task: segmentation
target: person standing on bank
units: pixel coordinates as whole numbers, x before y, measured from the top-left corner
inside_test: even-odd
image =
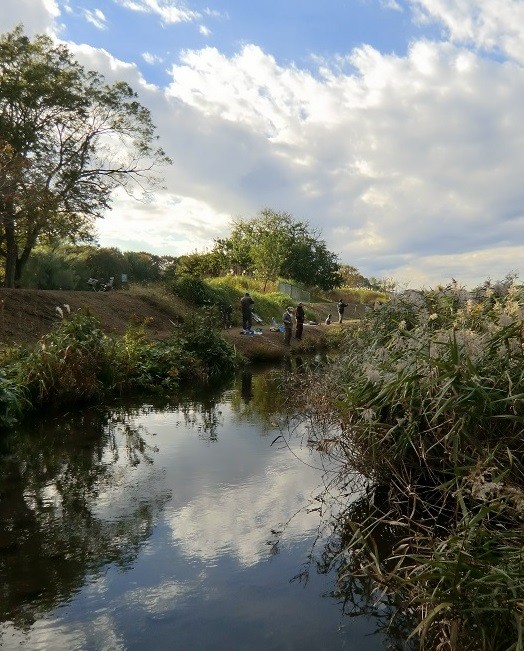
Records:
[[[339,317],[339,324],[343,322],[344,309],[349,305],[346,303],[344,303],[342,299],[340,299],[337,304],[337,309]]]
[[[284,344],[286,345],[290,345],[292,334],[292,320],[294,311],[292,307],[288,307],[283,315],[283,321],[285,329],[285,333]]]
[[[295,314],[296,322],[296,328],[295,337],[298,341],[302,339],[303,328],[305,315],[302,301],[301,303],[300,301],[297,306]]]
[[[255,302],[247,291],[240,301],[241,305],[242,315],[242,323],[245,330],[252,329],[252,309],[251,307]]]

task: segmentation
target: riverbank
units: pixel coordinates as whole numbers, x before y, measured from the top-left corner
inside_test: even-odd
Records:
[[[164,290],[139,288],[139,291],[99,293],[32,290],[1,290],[0,295],[0,323],[2,367],[0,371],[0,403],[4,409],[0,419],[0,427],[12,427],[27,413],[51,406],[59,408],[84,402],[98,401],[109,396],[139,391],[175,393],[188,384],[209,384],[234,372],[235,368],[254,362],[280,361],[292,354],[313,353],[334,347],[344,326],[305,325],[303,339],[286,346],[283,333],[274,328],[262,325],[249,335],[236,324],[226,329],[220,326],[222,320],[214,305],[198,308]]]
[[[152,341],[164,340],[170,337],[183,321],[195,314],[195,308],[174,295],[163,296],[146,288],[135,288],[129,291],[119,291],[107,292],[12,289],[0,288],[0,344],[5,347],[34,345],[70,314],[85,312],[95,317],[104,333],[110,336],[123,336],[132,325],[142,328],[146,338]],[[283,333],[271,331],[268,325],[260,325],[261,334],[245,335],[238,325],[218,331],[246,361],[278,360],[292,352],[313,352],[326,349],[333,345],[341,328],[350,327],[359,321],[353,317],[340,326],[336,323],[326,327],[323,323],[315,326],[305,324],[303,341],[292,340],[291,347],[285,346]],[[353,311],[357,314],[357,309],[363,306],[355,306]],[[328,312],[330,307],[327,303],[324,311]]]

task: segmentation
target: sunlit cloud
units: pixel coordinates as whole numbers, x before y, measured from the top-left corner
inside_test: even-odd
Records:
[[[83,11],[84,17],[87,21],[98,29],[106,29],[107,27],[106,17],[100,9],[88,10],[87,9]]]
[[[203,250],[226,229],[230,218],[228,214],[218,215],[212,207],[193,198],[170,195],[166,193],[158,193],[151,203],[141,203],[123,195],[119,196],[110,219],[98,221],[98,239],[103,246],[115,245],[122,250],[150,250],[158,254],[169,252],[173,255],[180,255],[196,250]],[[149,223],[148,229],[144,229],[144,223]]]
[[[448,30],[452,40],[471,44],[477,47],[496,52],[500,51],[519,62],[524,63],[524,4],[519,0],[477,0],[473,2],[458,2],[454,0],[411,0],[412,4],[420,11],[419,19],[436,21],[443,24]]]
[[[143,52],[142,55],[143,60],[150,65],[155,65],[163,62],[163,58],[157,55],[147,52]]]
[[[166,24],[170,24],[184,22],[193,22],[202,16],[197,12],[191,11],[181,6],[171,0],[114,0],[121,6],[129,10],[157,15],[161,18],[162,22]]]

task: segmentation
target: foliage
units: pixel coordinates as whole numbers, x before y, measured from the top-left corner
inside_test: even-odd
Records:
[[[79,313],[64,318],[57,328],[43,338],[34,350],[21,350],[11,355],[0,377],[0,401],[5,405],[5,415],[0,424],[1,428],[9,426],[25,411],[46,405],[63,405],[95,400],[131,391],[172,392],[182,383],[191,381],[208,382],[229,375],[236,366],[235,349],[226,342],[201,318],[196,318],[176,331],[171,338],[165,341],[151,342],[146,339],[142,326],[131,326],[125,336],[114,340],[101,331],[98,321],[87,313]]]
[[[401,294],[372,312],[355,334],[350,333],[331,372],[317,381],[309,397],[312,409],[330,411],[343,424],[340,437],[318,443],[343,463],[345,478],[355,467],[378,486],[385,486],[388,498],[382,512],[363,518],[350,508],[343,519],[345,543],[338,553],[341,588],[354,589],[353,581],[368,582],[398,609],[414,614],[418,621],[414,635],[423,649],[522,649],[524,566],[522,553],[524,510],[524,466],[522,454],[524,355],[524,294],[511,277],[500,283],[489,283],[471,295],[454,282],[445,288]],[[387,554],[378,553],[374,531],[380,525],[398,528],[397,538]]]
[[[23,288],[49,290],[53,289],[74,290],[80,288],[81,278],[76,268],[70,262],[67,256],[58,252],[52,251],[45,247],[39,247],[34,249],[32,254],[24,268],[22,274],[20,284]]]
[[[93,223],[110,206],[112,191],[124,186],[130,193],[135,186],[141,193],[145,186],[158,181],[151,172],[157,165],[169,162],[163,151],[154,146],[154,128],[148,111],[138,102],[132,89],[124,82],[107,85],[102,76],[79,65],[65,45],[56,45],[48,36],[40,35],[30,40],[19,27],[0,38],[0,170],[7,181],[0,183],[0,254],[5,258],[5,284],[10,287],[15,285],[35,245],[64,238],[74,241],[93,240]]]
[[[88,290],[87,280],[92,277],[105,281],[114,276],[114,288],[120,288],[122,274],[126,274],[129,283],[159,283],[176,259],[171,256],[159,256],[144,252],[121,252],[117,247],[100,247],[92,245],[83,245],[71,246],[64,242],[60,242],[52,246],[42,245],[36,246],[23,269],[20,285],[25,288],[45,289]]]
[[[366,288],[370,287],[370,281],[361,274],[355,266],[345,264],[341,264],[339,268],[339,274],[341,281],[341,286],[356,288]]]
[[[24,409],[27,405],[24,389],[12,379],[6,377],[5,370],[0,369],[0,429],[13,426],[19,419]]]
[[[21,359],[11,371],[20,385],[25,387],[33,405],[54,404],[63,404],[96,398],[102,394],[104,376],[108,377],[110,370],[106,337],[101,330],[96,319],[87,314],[78,314],[62,321],[57,328],[42,338],[38,348],[21,354]]]
[[[214,251],[200,254],[196,252],[188,255],[180,256],[177,262],[176,269],[176,274],[180,276],[190,275],[202,278],[207,277],[219,276],[224,271],[224,262],[221,255]]]
[[[195,362],[199,377],[205,380],[215,380],[221,376],[230,374],[234,371],[236,364],[236,356],[234,347],[223,339],[216,331],[212,329],[204,318],[197,317],[191,321],[184,324],[180,333],[181,349],[187,359],[185,372],[195,373]]]
[[[160,256],[145,252],[124,251],[123,255],[128,265],[128,281],[136,283],[146,283],[157,282],[163,278],[171,266],[176,264],[177,259],[171,256]]]
[[[218,288],[214,287],[202,280],[193,276],[180,276],[172,285],[172,292],[197,307],[205,307],[218,306],[224,303],[225,299],[224,293]]]
[[[296,220],[288,213],[264,209],[255,218],[245,221],[241,220],[234,224],[233,232],[227,240],[217,240],[213,251],[227,262],[227,266],[236,273],[253,273],[265,284],[276,281],[279,276],[285,276],[301,284],[328,289],[338,286],[340,282],[338,259],[334,253],[329,252],[324,241],[319,236],[306,222]]]
[[[376,302],[384,303],[389,300],[389,296],[381,291],[367,288],[351,287],[342,286],[339,289],[326,292],[318,295],[318,299],[324,301],[337,302],[341,297],[345,302],[369,306],[373,306]]]

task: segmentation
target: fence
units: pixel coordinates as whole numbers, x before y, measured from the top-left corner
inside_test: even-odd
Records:
[[[283,282],[279,282],[278,291],[285,294],[289,296],[293,299],[297,301],[310,302],[311,298],[311,294],[309,290],[306,290],[292,284]]]

